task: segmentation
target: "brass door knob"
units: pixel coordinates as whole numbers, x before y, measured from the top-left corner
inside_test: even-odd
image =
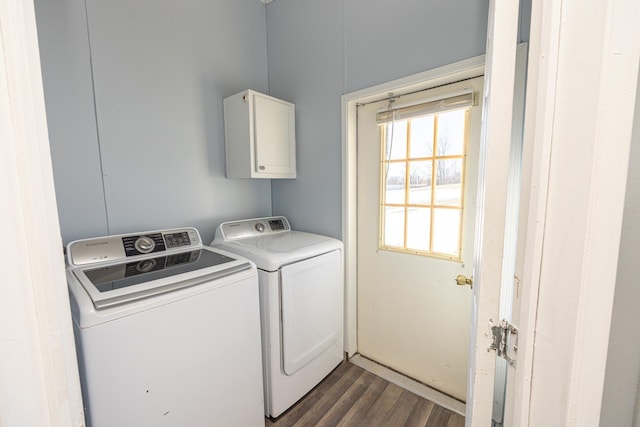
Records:
[[[464,276],[465,275],[458,275],[455,279],[457,285],[461,286],[468,285],[472,288],[473,286],[473,282],[472,278]]]

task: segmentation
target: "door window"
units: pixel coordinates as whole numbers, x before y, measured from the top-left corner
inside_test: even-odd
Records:
[[[463,221],[466,150],[469,137],[469,106],[439,112],[396,120],[390,112],[379,113],[381,141],[380,226],[379,249],[397,251],[462,261]],[[468,96],[467,103],[471,103],[472,96]],[[431,102],[420,105],[435,104]]]

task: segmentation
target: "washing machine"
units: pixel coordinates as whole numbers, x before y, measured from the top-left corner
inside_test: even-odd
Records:
[[[226,222],[218,226],[212,245],[247,258],[256,263],[259,278],[262,327],[263,362],[265,397],[265,414],[273,418],[277,417],[299,400],[333,370],[344,358],[343,341],[344,284],[343,273],[343,244],[338,240],[325,236],[292,230],[286,217],[279,216]]]
[[[203,245],[198,231],[193,227],[109,236],[75,241],[67,245],[67,276],[87,426],[99,427],[130,426],[264,426],[261,344],[257,272],[254,263],[237,255]]]

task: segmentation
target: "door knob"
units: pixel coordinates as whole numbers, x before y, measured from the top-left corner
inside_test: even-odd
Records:
[[[455,279],[457,285],[461,286],[468,285],[472,288],[473,286],[473,282],[472,278],[464,276],[465,275],[458,275]]]

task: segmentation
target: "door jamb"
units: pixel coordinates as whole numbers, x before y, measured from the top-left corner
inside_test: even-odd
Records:
[[[3,262],[3,289],[0,307],[6,320],[0,327],[3,345],[0,361],[2,372],[12,371],[0,387],[1,425],[84,425],[84,418],[80,385],[66,282],[48,136],[34,5],[33,1],[19,0],[0,3],[0,138],[3,150],[0,172],[0,203],[7,207],[1,214],[7,244],[0,249]]]

